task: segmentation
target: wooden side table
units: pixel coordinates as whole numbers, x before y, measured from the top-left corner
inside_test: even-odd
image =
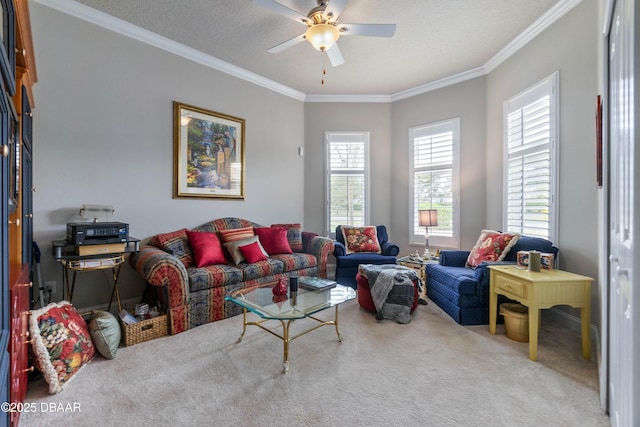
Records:
[[[436,264],[440,262],[436,259],[429,259],[417,258],[409,256],[405,256],[397,259],[397,264],[414,269],[417,273],[422,283],[422,289],[419,296],[419,303],[425,305],[427,304],[426,285],[427,282],[426,267],[427,264],[436,263]]]
[[[592,278],[560,270],[542,270],[538,272],[533,272],[511,265],[490,266],[490,274],[489,329],[490,333],[495,334],[496,328],[498,294],[504,295],[511,299],[516,300],[529,308],[529,359],[537,361],[537,350],[540,309],[547,309],[557,305],[568,305],[580,309],[581,317],[582,352],[584,359],[590,359],[591,351],[590,337],[591,291]]]

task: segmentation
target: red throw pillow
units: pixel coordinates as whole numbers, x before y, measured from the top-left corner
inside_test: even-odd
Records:
[[[198,268],[215,264],[225,264],[226,262],[222,246],[216,234],[212,232],[200,232],[186,231],[187,237],[194,253],[195,263]]]
[[[262,227],[260,228],[254,228],[255,235],[257,235],[262,246],[269,255],[282,254],[292,254],[293,252],[287,238],[287,231],[285,228],[273,227]]]
[[[478,266],[484,261],[502,261],[513,245],[520,239],[520,233],[503,233],[491,230],[482,230],[480,237],[473,248],[466,262],[466,266],[474,268]]]
[[[303,252],[303,243],[302,238],[301,223],[293,223],[291,224],[272,224],[271,227],[284,228],[287,230],[287,238],[292,251],[299,252]]]
[[[254,263],[268,259],[263,253],[258,242],[254,242],[249,244],[237,247],[244,257],[247,263]]]

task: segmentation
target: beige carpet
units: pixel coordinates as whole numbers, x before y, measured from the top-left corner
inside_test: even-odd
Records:
[[[282,341],[252,326],[241,343],[237,342],[243,320],[240,316],[202,326],[186,332],[119,349],[116,360],[107,360],[98,356],[75,376],[60,394],[48,396],[46,384],[41,380],[30,384],[26,401],[35,403],[38,412],[21,414],[21,426],[291,426],[546,426],[610,426],[609,418],[599,408],[596,362],[582,359],[579,335],[543,319],[537,362],[528,360],[528,345],[507,339],[501,324],[496,335],[489,334],[487,326],[459,326],[432,302],[414,311],[411,323],[402,325],[389,321],[378,322],[351,300],[340,308],[340,328],[345,340],[339,344],[333,327],[323,327],[290,343],[290,373],[282,374]],[[42,412],[40,407],[56,407],[80,407],[76,412]],[[293,332],[301,330],[310,320],[294,322]],[[327,310],[318,317],[331,318],[334,310]]]

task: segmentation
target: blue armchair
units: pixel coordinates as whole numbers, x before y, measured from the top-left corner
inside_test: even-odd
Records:
[[[357,289],[356,276],[359,264],[373,264],[377,265],[386,264],[396,264],[396,258],[399,253],[399,246],[389,241],[387,230],[384,225],[376,226],[377,236],[381,249],[381,253],[367,253],[363,252],[347,254],[343,234],[340,226],[336,226],[336,241],[334,241],[334,250],[333,254],[336,259],[336,265],[335,280],[342,285],[348,286]]]
[[[456,250],[444,250],[440,252],[439,264],[430,264],[426,265],[427,285],[427,296],[459,324],[465,325],[488,324],[489,318],[489,272],[488,265],[503,264],[515,264],[517,252],[534,250],[554,254],[556,260],[559,251],[551,242],[545,239],[534,237],[522,236],[506,255],[503,261],[497,262],[484,262],[475,269],[464,267],[470,251]]]

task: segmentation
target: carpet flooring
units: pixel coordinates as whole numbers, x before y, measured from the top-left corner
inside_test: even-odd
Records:
[[[29,384],[26,400],[37,411],[21,414],[20,426],[327,426],[564,426],[569,427],[610,426],[610,419],[600,410],[596,362],[582,359],[580,335],[543,318],[541,327],[537,362],[528,360],[528,344],[507,339],[500,324],[495,335],[489,334],[487,325],[465,327],[457,324],[431,301],[425,306],[419,305],[409,324],[402,325],[389,321],[376,321],[374,315],[361,309],[355,300],[340,305],[339,320],[344,342],[339,343],[333,326],[323,327],[293,341],[290,345],[290,368],[287,374],[282,373],[283,342],[256,327],[250,327],[242,342],[237,341],[242,329],[242,316],[201,326],[186,332],[119,349],[114,361],[98,356],[69,381],[63,391],[55,395],[48,395],[46,382],[39,380]],[[314,322],[308,319],[294,322],[292,332],[300,331]],[[334,315],[332,309],[319,313],[318,317],[329,319]]]

